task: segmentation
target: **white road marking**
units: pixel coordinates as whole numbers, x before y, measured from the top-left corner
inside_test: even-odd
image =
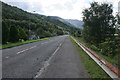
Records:
[[[41,44],[45,44],[49,42],[43,42],[45,43],[41,43]]]
[[[50,65],[49,63],[50,61],[60,48],[62,44],[63,43],[61,43],[54,52],[51,56],[51,58],[50,56],[48,60],[44,62],[44,65],[37,74],[34,78],[38,78],[40,75],[41,77],[41,75],[46,68]]]
[[[17,52],[16,54],[18,54],[22,53],[26,51],[34,48],[38,46],[34,46],[32,47],[31,47],[27,49]]]
[[[45,44],[56,40],[57,39],[48,39],[49,41],[41,43],[41,44]],[[59,36],[62,37],[64,36]]]
[[[9,58],[9,56],[4,57],[7,58]]]
[[[31,49],[36,47],[38,46],[34,46],[30,48],[28,49]]]

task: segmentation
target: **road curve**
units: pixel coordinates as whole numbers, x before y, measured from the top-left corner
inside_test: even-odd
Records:
[[[2,50],[2,77],[5,78],[88,78],[88,74],[83,65],[78,52],[74,46],[70,41],[69,36],[63,35],[65,36],[61,36],[53,38],[46,40],[36,42],[23,45],[11,48],[5,49]]]

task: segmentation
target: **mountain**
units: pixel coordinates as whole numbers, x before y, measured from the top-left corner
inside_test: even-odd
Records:
[[[77,28],[83,29],[83,22],[79,20],[69,19],[65,19],[66,21],[73,25]]]
[[[63,23],[69,26],[74,27],[76,27],[64,19],[57,16],[47,16],[50,18],[56,20],[58,20]]]
[[[76,28],[72,26],[70,26],[71,24],[67,22],[63,19],[58,17],[51,18],[50,16],[40,15],[42,14],[36,14],[30,13],[14,6],[9,5],[3,2],[2,3],[2,40],[4,45],[7,42],[17,42],[22,39],[27,40],[33,36],[39,36],[41,38],[55,36],[59,35],[68,34],[74,35],[76,32],[77,30],[77,33],[79,29]]]
[[[64,19],[57,16],[48,16],[49,18],[58,20],[69,26],[74,27],[81,29],[83,29],[83,22],[79,20],[73,19]]]

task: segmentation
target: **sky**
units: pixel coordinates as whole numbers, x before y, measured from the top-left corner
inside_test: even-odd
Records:
[[[105,2],[114,4],[113,5],[113,12],[114,10],[113,14],[115,15],[117,11],[118,13],[118,3],[120,0],[0,0],[2,1],[9,4],[9,5],[16,6],[17,6],[17,7],[29,12],[41,14],[49,16],[58,16],[65,19],[75,19],[82,20],[83,14],[82,16],[82,12],[85,8],[89,8],[90,7],[90,3],[94,1],[102,3]]]

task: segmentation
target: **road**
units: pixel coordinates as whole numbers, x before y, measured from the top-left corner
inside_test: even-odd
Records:
[[[3,49],[2,52],[2,77],[5,78],[88,78],[89,76],[83,65],[83,64],[80,58],[80,54],[75,47],[71,42],[69,36],[66,35],[62,36],[56,37],[41,41],[36,42],[23,45],[14,47],[13,48]]]

